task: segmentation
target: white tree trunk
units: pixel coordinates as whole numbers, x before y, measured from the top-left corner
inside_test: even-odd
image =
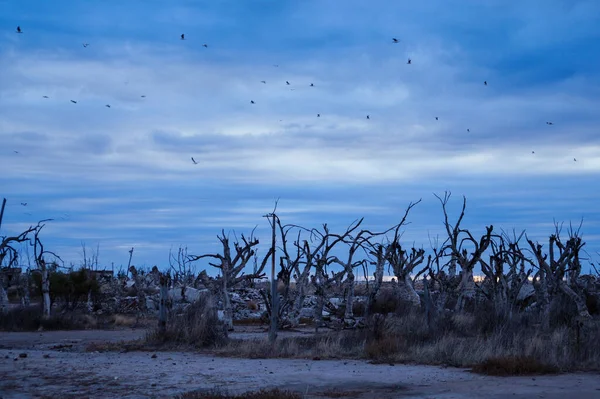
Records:
[[[92,313],[93,312],[93,308],[92,295],[91,288],[88,292],[87,301],[87,309],[88,313]]]
[[[402,279],[398,277],[397,289],[396,287],[398,297],[404,301],[410,302],[413,306],[419,307],[421,303],[420,298],[418,294],[414,289],[412,280],[408,272]]]
[[[29,277],[28,273],[25,273],[20,276],[19,283],[19,291],[22,306],[29,306],[30,304],[29,281]]]
[[[292,327],[297,327],[300,323],[300,314],[303,307],[306,294],[310,282],[308,278],[301,276],[296,283],[296,295],[293,306],[292,310],[289,315],[289,319]]]
[[[459,286],[459,297],[456,306],[455,311],[463,311],[467,300],[474,298],[475,292],[475,285],[473,277],[473,268],[463,269],[461,273],[461,282]]]
[[[230,297],[229,296],[229,292],[227,284],[227,279],[224,274],[223,278],[222,295],[223,304],[224,318],[224,322],[226,327],[228,331],[233,331],[233,309]]]
[[[50,316],[51,307],[50,294],[49,295],[50,290],[49,273],[46,267],[43,267],[42,272],[42,284],[43,306],[43,316],[46,318]]]

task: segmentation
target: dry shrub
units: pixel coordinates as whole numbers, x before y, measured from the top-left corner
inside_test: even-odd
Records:
[[[366,309],[366,306],[364,302],[354,301],[353,304],[352,308],[353,314],[355,317],[363,317],[365,313]]]
[[[246,302],[247,308],[252,311],[257,311],[260,309],[259,304],[252,300],[250,300]]]
[[[296,392],[288,391],[277,389],[263,389],[263,390],[252,392],[248,392],[241,394],[226,394],[217,390],[207,391],[195,391],[176,396],[175,399],[302,399],[302,395]]]
[[[224,323],[218,317],[216,309],[213,305],[211,298],[207,295],[203,295],[195,302],[187,307],[181,315],[177,315],[167,322],[166,332],[162,335],[156,326],[147,336],[145,341],[149,344],[177,344],[190,345],[199,348],[203,348],[212,347],[225,344],[227,340],[227,333]]]
[[[365,345],[364,353],[367,358],[380,361],[388,361],[394,358],[396,353],[398,353],[400,348],[399,339],[396,337],[384,337],[379,339],[367,341]]]
[[[399,301],[398,297],[392,289],[383,289],[382,287],[379,291],[375,299],[371,305],[370,314],[378,313],[383,314],[394,313],[398,311],[399,305]]]
[[[114,326],[131,327],[135,326],[137,322],[136,318],[135,317],[119,314],[117,314],[113,316],[113,322]]]
[[[472,371],[477,373],[496,376],[511,376],[534,375],[551,374],[558,373],[559,369],[555,366],[544,363],[533,357],[529,356],[504,356],[502,357],[488,358],[481,363],[473,367]]]
[[[268,324],[268,319],[258,317],[256,318],[248,318],[236,320],[233,320],[234,327],[235,326],[258,326],[266,324]]]
[[[77,330],[88,329],[97,327],[97,321],[95,317],[85,314],[69,312],[52,314],[49,318],[44,318],[41,306],[34,305],[30,306],[21,306],[10,309],[8,312],[0,313],[0,331],[36,331],[40,328],[46,330]]]

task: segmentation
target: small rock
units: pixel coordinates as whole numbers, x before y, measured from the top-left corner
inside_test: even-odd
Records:
[[[317,356],[316,356],[315,357],[314,356],[312,360],[314,361],[318,361],[322,359],[321,358]]]
[[[43,358],[47,359],[51,357],[50,356],[49,354],[45,354],[44,353]]]
[[[19,356],[21,358],[27,358],[27,353],[20,353]]]
[[[157,358],[157,356],[158,355],[154,354],[150,357],[153,359]]]

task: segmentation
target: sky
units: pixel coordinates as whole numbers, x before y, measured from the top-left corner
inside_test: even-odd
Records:
[[[499,231],[525,230],[530,238],[546,243],[555,221],[578,224],[583,219],[582,232],[588,254],[600,259],[600,111],[600,2],[593,0],[504,1],[488,0],[426,0],[415,2],[384,0],[286,0],[220,1],[94,0],[84,1],[0,0],[0,196],[8,199],[0,236],[18,232],[41,219],[51,218],[42,233],[47,248],[59,254],[66,263],[82,263],[82,243],[90,250],[98,248],[101,268],[126,265],[133,246],[133,265],[169,267],[169,251],[184,245],[190,254],[218,253],[220,232],[249,235],[253,228],[261,243],[257,252],[264,254],[270,242],[269,224],[265,218],[279,198],[277,212],[283,222],[318,228],[324,223],[340,233],[353,221],[364,216],[364,226],[380,232],[399,222],[408,203],[422,199],[409,216],[403,239],[406,246],[430,247],[430,237],[444,239],[443,212],[435,195],[451,191],[450,220],[458,218],[463,194],[468,199],[464,226],[480,236],[491,223]]]

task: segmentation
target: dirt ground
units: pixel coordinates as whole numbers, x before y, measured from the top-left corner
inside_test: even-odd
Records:
[[[154,359],[149,352],[103,353],[88,353],[83,350],[91,342],[119,341],[141,338],[145,331],[127,329],[112,331],[70,331],[23,333],[0,333],[0,398],[168,398],[180,393],[201,389],[218,389],[235,393],[264,388],[276,387],[299,391],[307,398],[348,397],[359,398],[498,398],[600,398],[600,375],[586,374],[570,374],[555,376],[498,378],[477,375],[462,369],[407,365],[372,365],[365,361],[341,360],[244,359],[214,357],[203,354],[185,352],[159,352]],[[244,338],[256,335],[253,329],[241,330],[234,334]],[[27,358],[18,357],[26,352]]]

